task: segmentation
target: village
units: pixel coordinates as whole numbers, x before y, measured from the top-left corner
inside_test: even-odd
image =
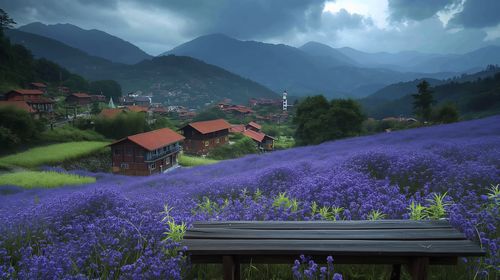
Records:
[[[152,103],[152,97],[131,93],[114,99],[101,94],[92,94],[84,92],[73,92],[70,88],[63,86],[54,87],[40,82],[31,82],[29,88],[11,90],[5,94],[0,102],[0,107],[10,107],[26,112],[35,120],[42,120],[47,126],[47,130],[52,130],[67,126],[76,126],[82,123],[92,123],[97,120],[113,121],[120,117],[126,117],[130,115],[138,115],[153,129],[139,133],[122,135],[108,144],[111,150],[109,158],[110,171],[117,174],[143,176],[167,172],[178,167],[180,154],[188,156],[203,158],[209,157],[215,149],[225,146],[229,147],[242,138],[251,139],[256,153],[273,152],[278,135],[272,136],[262,131],[262,124],[269,126],[284,124],[290,121],[287,99],[287,92],[283,93],[282,99],[250,99],[248,105],[234,104],[227,98],[202,110],[200,115],[197,110],[179,106],[164,106],[160,103]],[[163,127],[161,120],[168,120],[175,123],[175,127]],[[201,115],[206,112],[210,112],[204,119]],[[203,120],[197,120],[198,115]]]

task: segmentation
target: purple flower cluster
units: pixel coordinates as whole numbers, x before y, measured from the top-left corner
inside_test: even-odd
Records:
[[[295,260],[292,270],[294,279],[319,279],[324,280],[328,279],[337,280],[343,280],[342,275],[334,272],[333,260],[333,256],[328,256],[326,260],[327,262],[327,266],[318,266],[311,258],[301,255],[299,260]]]
[[[181,168],[167,174],[144,177],[130,177],[99,173],[94,175],[84,171],[71,172],[98,177],[96,184],[63,187],[56,189],[37,189],[25,190],[10,186],[0,186],[0,279],[91,278],[137,279],[151,278],[180,279],[187,268],[184,257],[168,254],[176,244],[162,241],[168,228],[161,220],[165,204],[174,209],[170,213],[172,220],[189,224],[197,220],[272,220],[367,219],[376,210],[387,218],[409,218],[409,205],[413,202],[427,206],[435,193],[447,193],[447,218],[469,238],[481,242],[489,256],[481,261],[481,269],[498,272],[500,266],[499,245],[500,220],[498,198],[491,197],[490,187],[500,183],[500,116],[485,119],[349,139],[225,161],[218,164],[193,168]],[[306,265],[305,276],[312,272],[320,274],[327,268],[299,261],[300,266]]]

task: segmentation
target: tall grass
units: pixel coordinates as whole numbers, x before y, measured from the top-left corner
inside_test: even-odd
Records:
[[[30,168],[46,164],[53,164],[89,155],[102,149],[108,144],[108,142],[94,141],[83,141],[81,142],[72,142],[57,144],[34,148],[23,152],[7,156],[0,158],[0,166],[17,166]]]
[[[0,185],[10,185],[19,186],[25,188],[34,188],[38,187],[45,188],[51,188],[66,185],[73,185],[93,183],[97,180],[92,177],[79,176],[79,175],[51,172],[24,171],[22,172],[17,172],[0,175]]]
[[[105,137],[98,133],[92,130],[81,130],[77,128],[70,125],[66,125],[64,126],[55,128],[51,130],[44,131],[41,135],[41,140],[49,142],[63,142],[84,141],[106,141]]]
[[[190,167],[195,166],[205,165],[212,164],[219,162],[218,160],[211,159],[207,158],[192,156],[190,156],[183,154],[179,156],[179,164],[182,166]]]

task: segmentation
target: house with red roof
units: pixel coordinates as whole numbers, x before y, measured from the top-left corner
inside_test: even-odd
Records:
[[[66,103],[76,106],[84,106],[88,105],[92,103],[92,98],[90,94],[84,93],[79,92],[77,93],[73,93],[66,97],[66,100],[65,98]]]
[[[227,144],[229,141],[229,130],[232,125],[223,119],[217,119],[215,120],[204,121],[189,123],[180,129],[185,138],[183,149],[185,153],[199,155],[207,155],[209,151],[219,146]]]
[[[252,139],[257,145],[260,150],[269,151],[275,150],[274,149],[274,144],[275,138],[264,133],[256,131],[250,129],[246,129],[242,134]]]
[[[255,122],[252,121],[248,123],[245,127],[245,129],[250,130],[257,131],[255,132],[260,132],[262,128],[263,127],[259,124]]]
[[[47,85],[45,83],[39,82],[33,82],[29,84],[29,87],[32,89],[34,89],[42,91],[43,93],[47,93]]]
[[[115,142],[110,145],[112,153],[112,167],[113,173],[126,175],[139,176],[144,176],[166,172],[178,166],[178,155],[182,149],[181,144],[185,137],[168,128],[163,128],[156,130],[126,137]]]
[[[103,108],[99,114],[100,117],[107,118],[109,119],[114,118],[123,113],[126,113],[127,111],[126,109],[120,108]]]
[[[8,92],[5,96],[7,101],[24,101],[35,111],[38,116],[45,115],[52,115],[54,108],[54,104],[55,102],[51,99],[44,97],[44,92],[40,90],[34,89],[17,89]]]

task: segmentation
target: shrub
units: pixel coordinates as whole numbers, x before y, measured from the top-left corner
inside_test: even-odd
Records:
[[[17,145],[30,142],[38,138],[40,132],[44,130],[43,123],[35,120],[31,117],[29,113],[11,106],[2,106],[0,109],[0,127],[2,127],[0,134],[0,144],[7,146],[17,146]]]
[[[256,143],[251,139],[247,137],[243,137],[242,139],[238,140],[232,145],[224,145],[217,147],[211,151],[210,150],[209,157],[220,160],[226,159],[237,158],[249,154],[254,154],[259,152]]]
[[[113,118],[107,118],[99,117],[94,120],[95,124],[95,130],[106,137],[112,139],[118,139],[126,137],[135,134],[144,132],[148,130],[148,126],[145,114],[141,113],[128,112],[119,115]]]

